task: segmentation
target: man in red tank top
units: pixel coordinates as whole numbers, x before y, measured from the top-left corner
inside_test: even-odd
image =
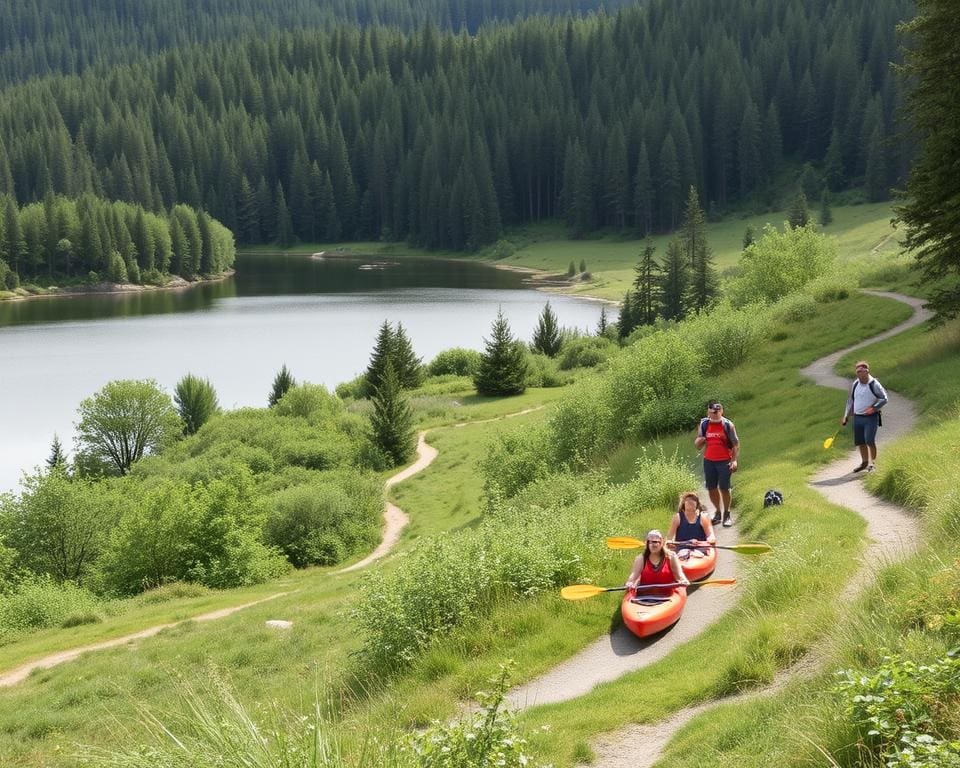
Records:
[[[711,501],[716,509],[712,521],[714,525],[722,523],[725,528],[732,525],[731,506],[731,474],[737,471],[740,445],[734,423],[723,417],[723,404],[712,400],[708,405],[707,417],[701,421],[695,440],[695,447],[704,449],[703,464],[705,483]]]

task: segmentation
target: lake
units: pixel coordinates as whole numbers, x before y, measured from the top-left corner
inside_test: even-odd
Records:
[[[528,341],[548,298],[563,326],[593,331],[602,310],[597,302],[534,291],[519,274],[475,262],[421,258],[341,257],[318,259],[301,256],[244,254],[238,257],[235,276],[225,281],[171,291],[42,298],[0,304],[0,491],[14,489],[22,472],[44,462],[55,432],[71,454],[77,406],[111,380],[154,378],[168,393],[187,372],[211,379],[223,407],[265,406],[274,376],[284,363],[298,381],[321,383],[330,388],[363,372],[382,321],[402,322],[418,355],[428,362],[437,352],[455,345],[480,349],[500,306],[515,335]]]

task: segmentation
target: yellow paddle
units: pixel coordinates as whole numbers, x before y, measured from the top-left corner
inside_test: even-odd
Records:
[[[581,584],[567,586],[561,589],[561,596],[565,599],[574,601],[587,599],[606,592],[626,591],[627,587],[623,586],[605,588],[596,585]],[[727,586],[736,584],[736,578],[720,578],[691,582],[689,586]],[[663,584],[643,585],[635,586],[635,590],[658,589],[684,586],[678,582]]]
[[[747,543],[732,545],[724,545],[705,543],[698,543],[695,548],[708,547],[727,550],[746,555],[756,555],[768,553],[772,550],[770,545],[763,543]],[[606,542],[608,548],[617,550],[642,548],[646,543],[642,540],[631,537],[607,537]],[[683,545],[689,542],[668,541],[667,544]]]
[[[834,443],[836,438],[843,427],[841,425],[836,431],[833,436],[826,439],[823,443],[823,448],[826,450],[832,447]]]

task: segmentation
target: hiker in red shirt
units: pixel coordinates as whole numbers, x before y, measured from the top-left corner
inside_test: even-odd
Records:
[[[738,468],[739,441],[734,424],[723,416],[723,407],[720,402],[712,401],[708,405],[708,416],[701,420],[695,442],[697,448],[704,448],[703,464],[705,483],[711,501],[716,509],[711,523],[730,527],[733,523],[731,515],[731,476]]]

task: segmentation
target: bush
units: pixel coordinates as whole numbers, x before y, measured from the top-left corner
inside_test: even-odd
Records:
[[[488,500],[512,497],[528,484],[549,474],[554,464],[549,431],[545,427],[533,428],[527,427],[501,433],[492,441],[480,462],[480,470],[484,477],[484,493]]]
[[[331,478],[305,486],[294,487],[278,492],[268,502],[271,508],[264,530],[265,541],[281,550],[292,564],[297,567],[334,564],[366,547],[372,547],[378,540],[383,508],[382,487],[373,477],[343,474],[336,478]]]
[[[721,373],[741,363],[760,346],[766,335],[768,323],[768,315],[764,306],[759,304],[747,305],[740,309],[735,309],[728,303],[721,303],[709,312],[704,312],[680,323],[680,333],[694,342],[702,354],[708,371],[712,373]]]
[[[850,286],[856,284],[856,282],[840,273],[831,273],[820,277],[808,283],[804,288],[804,292],[810,295],[819,303],[827,303],[847,299],[850,295]]]
[[[102,605],[95,595],[71,582],[59,583],[49,576],[30,576],[19,583],[15,590],[0,597],[0,635],[34,629],[63,626],[68,617],[84,614],[96,614]]]
[[[463,348],[451,348],[440,352],[429,364],[427,368],[429,376],[455,375],[460,376],[473,376],[479,368],[481,357],[479,351]]]
[[[336,395],[342,399],[353,399],[358,400],[363,399],[368,388],[367,380],[365,375],[361,374],[353,379],[339,384],[335,388]]]
[[[557,360],[538,353],[526,352],[526,372],[524,380],[525,387],[536,387],[549,388],[563,386],[567,380],[565,376],[560,373]]]
[[[817,312],[817,302],[811,295],[804,293],[794,293],[778,301],[771,310],[771,321],[782,323],[797,323],[814,317]]]
[[[836,246],[834,241],[816,230],[815,226],[787,227],[782,233],[768,224],[762,237],[747,248],[740,260],[738,275],[728,284],[728,294],[734,305],[738,307],[757,302],[773,302],[801,288],[813,280],[834,270],[836,262]]]
[[[599,336],[574,338],[565,342],[559,357],[559,369],[564,370],[595,367],[610,358],[619,347],[607,337]]]
[[[277,415],[305,419],[312,425],[320,424],[338,415],[344,411],[342,401],[321,385],[305,383],[290,388],[276,404],[275,411]]]
[[[592,379],[577,385],[571,394],[563,398],[556,406],[549,420],[550,436],[548,440],[552,455],[551,467],[566,465],[570,467],[582,467],[587,465],[609,446],[613,420],[603,383]]]

